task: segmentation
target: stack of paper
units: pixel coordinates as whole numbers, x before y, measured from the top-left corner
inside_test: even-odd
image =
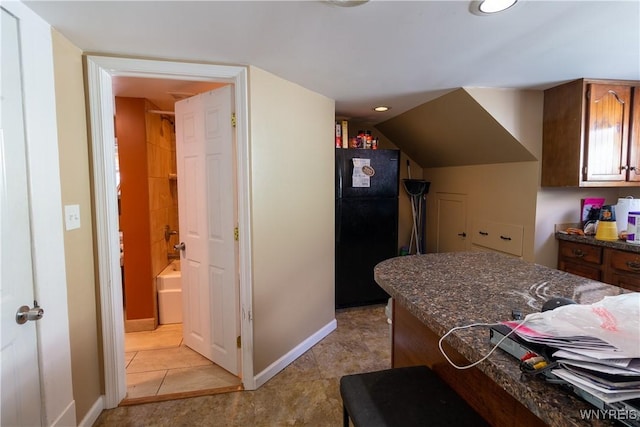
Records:
[[[553,357],[558,361],[561,368],[552,370],[553,374],[577,387],[582,389],[608,403],[640,398],[640,358],[624,358],[617,354],[621,358],[603,358],[606,354],[598,354],[594,357],[578,352],[560,350],[554,353]]]
[[[515,334],[523,340],[555,349],[551,354],[559,367],[551,372],[559,378],[607,403],[620,402],[640,398],[640,293],[632,293],[612,297],[608,297],[597,303],[589,305],[566,305],[550,311],[528,315],[523,324],[516,322],[506,322],[507,326],[515,330]]]

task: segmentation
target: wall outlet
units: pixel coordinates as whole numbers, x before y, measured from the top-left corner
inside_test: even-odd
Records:
[[[67,231],[80,228],[80,205],[64,205],[65,226]]]

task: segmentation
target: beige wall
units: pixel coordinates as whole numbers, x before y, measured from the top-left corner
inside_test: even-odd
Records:
[[[466,91],[508,131],[537,159],[541,159],[542,149],[542,115],[543,95],[542,91],[485,88],[465,88]]]
[[[433,213],[435,209],[435,196],[437,192],[467,194],[467,235],[471,232],[474,221],[478,219],[524,226],[523,245],[523,260],[534,261],[536,251],[536,207],[539,182],[539,161],[425,169],[424,178],[432,182],[427,211],[428,215],[427,238],[429,251],[434,251],[437,223]],[[466,91],[532,154],[537,158],[541,156],[542,116],[542,91],[524,91],[505,89],[465,88]],[[466,238],[466,249],[471,249],[471,239]]]
[[[553,268],[557,268],[557,256],[558,244],[554,234],[556,224],[576,223],[580,221],[580,199],[590,197],[604,197],[607,204],[617,204],[619,190],[614,188],[551,188],[540,188],[537,197],[536,236],[535,246],[536,250],[535,262]],[[620,190],[621,197],[632,195],[637,198],[640,190]]]
[[[254,333],[254,372],[258,374],[295,347],[334,319],[334,101],[296,85],[255,67],[250,67],[249,78],[251,156],[251,185]]]
[[[427,223],[427,247],[429,252],[435,251],[437,225],[434,212],[437,192],[448,193],[465,194],[467,198],[466,233],[468,237],[465,239],[466,250],[472,250],[470,234],[475,220],[483,220],[524,226],[523,259],[533,262],[538,167],[536,162],[522,162],[488,165],[424,169],[425,179],[432,181],[427,203],[428,218]]]
[[[61,187],[63,205],[79,205],[81,214],[81,228],[64,232],[65,265],[67,277],[73,392],[76,405],[76,420],[81,421],[101,395],[101,353],[99,349],[98,320],[96,306],[96,284],[94,276],[92,224],[90,189],[89,163],[81,51],[54,30],[52,36],[53,44]]]

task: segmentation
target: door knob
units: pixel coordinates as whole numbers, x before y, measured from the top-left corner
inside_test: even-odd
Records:
[[[19,308],[16,314],[16,322],[19,324],[23,324],[29,321],[34,321],[38,320],[42,318],[44,314],[44,310],[40,307],[38,305],[37,301],[34,300],[34,307],[30,308],[25,305]]]
[[[184,242],[180,242],[182,243],[176,244],[173,246],[175,251],[184,251],[186,248],[186,246]]]

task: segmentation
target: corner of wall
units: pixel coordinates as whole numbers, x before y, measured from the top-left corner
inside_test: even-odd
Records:
[[[542,120],[544,91],[538,90],[523,90],[513,89],[468,87],[463,89],[468,93],[508,131],[537,159],[541,159],[542,153]]]

